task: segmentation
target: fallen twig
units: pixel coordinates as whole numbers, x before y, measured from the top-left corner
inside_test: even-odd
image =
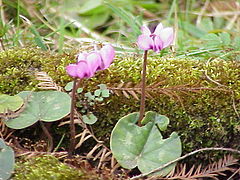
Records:
[[[178,158],[163,165],[158,168],[151,171],[147,173],[142,174],[137,176],[132,177],[131,180],[132,180],[145,177],[153,174],[160,171],[169,166],[172,165],[172,164],[184,159],[199,152],[208,151],[228,151],[233,153],[237,153],[240,154],[240,151],[235,149],[227,148],[201,148],[203,149],[199,149],[189,153],[183,156]]]

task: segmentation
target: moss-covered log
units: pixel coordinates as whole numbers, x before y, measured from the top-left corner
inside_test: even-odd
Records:
[[[240,61],[227,61],[220,59],[216,59],[209,62],[195,60],[187,58],[183,59],[168,57],[161,58],[156,56],[149,58],[148,64],[148,91],[149,95],[146,104],[146,110],[153,110],[169,117],[171,122],[171,127],[168,131],[177,131],[182,138],[184,152],[188,152],[203,147],[223,147],[240,148],[239,140],[240,136]],[[94,82],[99,83],[106,83],[112,89],[114,93],[105,105],[96,110],[100,119],[96,125],[96,132],[104,137],[104,129],[107,134],[106,138],[109,137],[110,130],[121,116],[139,110],[139,101],[134,98],[133,91],[137,94],[138,86],[140,82],[140,74],[141,60],[138,58],[130,57],[128,58],[119,58],[114,64],[109,71],[102,72]],[[119,87],[122,81],[124,84]],[[132,85],[127,84],[132,81]],[[129,97],[128,99],[126,93]]]
[[[147,86],[148,97],[146,103],[146,110],[152,110],[169,117],[171,121],[169,131],[177,131],[181,137],[183,144],[184,153],[203,147],[223,147],[240,148],[239,140],[240,136],[240,62],[235,60],[231,61],[227,61],[222,59],[215,59],[208,62],[189,58],[182,58],[152,56],[148,58],[147,77]],[[112,95],[100,105],[95,106],[92,110],[99,120],[93,127],[98,137],[107,142],[111,131],[116,122],[123,116],[131,112],[139,110],[139,102],[134,93],[140,98],[138,91],[140,80],[141,64],[142,60],[141,56],[123,57],[117,57],[111,67],[104,71],[98,72],[96,76],[89,80],[84,80],[84,88],[90,91],[96,89],[98,84],[105,83],[112,91]],[[29,49],[15,49],[0,53],[1,74],[0,79],[0,92],[13,94],[19,91],[33,86],[37,83],[32,73],[33,69],[47,72],[60,86],[63,86],[72,79],[66,75],[65,66],[69,63],[75,61],[74,53],[60,55],[43,52],[39,50]]]

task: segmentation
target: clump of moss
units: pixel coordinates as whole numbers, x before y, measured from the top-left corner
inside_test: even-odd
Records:
[[[171,122],[166,135],[173,131],[177,131],[181,137],[183,144],[183,151],[188,152],[198,148],[211,146],[240,148],[239,141],[240,135],[240,123],[238,115],[240,107],[240,61],[216,59],[207,63],[204,61],[188,58],[161,57],[157,56],[149,56],[148,60],[147,75],[147,83],[148,85],[160,82],[159,88],[181,87],[186,88],[202,88],[195,91],[191,91],[172,90],[167,92],[161,91],[152,94],[152,98],[148,98],[146,104],[146,110],[152,110],[169,117]],[[0,53],[0,65],[3,60],[7,60],[3,54],[7,53],[13,60],[19,64],[19,68],[24,67],[20,73],[29,73],[29,69],[22,64],[26,58],[20,58],[20,61],[15,59],[29,53],[28,60],[39,70],[47,72],[55,81],[55,82],[62,87],[72,80],[65,72],[66,65],[75,61],[75,52],[60,55],[26,48],[15,52],[11,50]],[[126,83],[131,82],[131,88],[140,83],[141,78],[140,74],[141,70],[142,57],[133,56],[135,57],[117,57],[109,69],[103,71],[99,71],[93,78],[83,81],[82,85],[86,91],[93,91],[100,84],[105,84],[109,87],[117,87],[122,82]],[[135,111],[139,111],[139,101],[132,97],[128,98],[114,94],[100,105],[96,105],[92,110],[94,114],[98,117],[98,121],[93,127],[96,135],[106,141],[107,145],[111,131],[118,120],[123,116]],[[1,84],[2,80],[6,83],[12,83],[11,88],[1,85],[0,86],[1,93],[4,86],[6,92],[16,92],[23,89],[33,82],[36,83],[32,75],[31,79],[27,79],[28,84],[19,83],[20,76],[13,75],[6,80],[2,79],[0,83]],[[8,74],[14,73],[14,71],[7,70]],[[16,63],[10,66],[15,67]],[[119,94],[123,94],[120,90]]]
[[[174,130],[178,132],[181,137],[183,144],[183,152],[187,152],[204,147],[223,147],[240,148],[238,141],[239,140],[240,124],[238,115],[240,107],[240,63],[237,61],[227,61],[220,59],[212,61],[207,66],[206,62],[192,59],[165,57],[161,58],[157,57],[150,57],[148,60],[148,85],[159,82],[161,82],[159,87],[164,88],[176,87],[189,88],[201,88],[199,89],[186,91],[176,90],[158,92],[152,93],[152,98],[147,98],[146,106],[146,110],[153,110],[170,118],[170,127],[166,133],[167,135]],[[99,120],[94,126],[94,131],[102,137],[107,141],[113,127],[122,116],[135,111],[139,111],[139,101],[132,97],[128,98],[124,97],[123,93],[119,91],[120,96],[113,94],[109,100],[105,104],[105,106],[99,106],[96,110],[97,116]],[[134,83],[130,87],[140,83],[140,71],[141,63],[139,58],[118,58],[108,72],[104,71],[100,73],[92,81],[93,86],[101,82],[106,84],[110,87],[117,87],[122,82],[126,83],[130,82]]]
[[[75,59],[74,54],[59,54],[43,51],[37,48],[12,48],[14,49],[9,49],[5,51],[0,52],[0,93],[15,94],[23,90],[31,90],[35,87],[38,82],[34,75],[35,72],[48,70],[47,66],[51,64],[52,71],[51,72],[55,71],[54,76],[62,76],[64,71],[65,76],[60,79],[70,81],[70,77],[66,75],[64,67],[70,62]],[[61,67],[57,66],[60,61],[63,65]]]
[[[60,162],[58,159],[52,156],[40,156],[38,157],[32,158],[26,161],[22,162],[21,161],[16,163],[16,166],[14,175],[13,180],[68,180],[79,179],[77,180],[85,179],[84,174],[80,171],[74,168],[72,168],[65,164]]]
[[[39,69],[41,65],[42,64],[38,61],[34,60],[34,56],[37,54],[33,51],[29,51],[25,49],[18,50],[12,49],[6,51],[2,51],[0,54],[0,62],[1,66],[0,71],[0,92],[2,93],[6,93],[11,94],[19,91],[20,90],[25,89],[32,88],[36,82],[32,73],[35,69]]]

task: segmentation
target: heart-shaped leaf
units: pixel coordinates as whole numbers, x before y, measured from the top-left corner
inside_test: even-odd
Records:
[[[142,173],[146,173],[159,167],[181,156],[181,142],[179,136],[174,131],[168,139],[163,139],[159,129],[166,129],[169,122],[168,118],[151,111],[146,113],[145,118],[141,121],[146,124],[141,127],[137,126],[136,123],[139,117],[139,113],[132,113],[120,119],[114,128],[111,135],[110,143],[110,147],[112,151],[114,156],[122,167],[129,169],[133,169],[137,166]],[[159,174],[164,175],[168,174],[175,166],[175,163],[159,172]]]
[[[0,113],[4,113],[8,110],[15,111],[17,110],[22,106],[24,102],[22,98],[16,95],[17,96],[11,96],[4,94],[0,94]]]
[[[147,112],[145,117],[141,122],[142,125],[144,125],[151,121],[156,123],[157,127],[162,131],[166,130],[169,123],[169,118],[163,115],[161,115],[151,111]]]
[[[1,180],[5,180],[9,179],[12,173],[13,173],[15,161],[14,157],[14,153],[11,147],[7,146],[1,138],[0,139],[0,178]]]
[[[70,97],[67,93],[56,91],[44,91],[36,92],[24,91],[18,94],[18,95],[22,97],[23,98],[27,98],[28,96],[28,101],[25,109],[19,116],[19,117],[5,121],[5,124],[9,127],[15,129],[20,129],[25,128],[32,125],[38,121],[52,122],[60,119],[64,117],[69,114],[71,101]]]

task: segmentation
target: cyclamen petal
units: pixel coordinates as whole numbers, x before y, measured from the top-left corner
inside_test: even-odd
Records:
[[[88,65],[86,61],[84,60],[82,60],[78,62],[76,67],[77,77],[81,79],[84,78],[89,78],[91,74],[90,69],[89,70]]]
[[[164,28],[159,35],[160,38],[163,42],[163,48],[164,48],[172,44],[174,38],[173,29],[174,28],[171,28],[167,27],[169,28]]]
[[[154,51],[158,53],[159,51],[163,49],[163,42],[159,36],[155,36],[154,41],[154,45],[155,45],[153,49]]]
[[[167,27],[169,28],[164,28],[162,24],[160,23],[159,23],[153,33],[151,33],[148,27],[144,25],[141,29],[142,33],[138,38],[137,40],[137,44],[140,49],[147,50],[151,49],[156,52],[158,52],[163,49],[167,47],[172,44],[174,37],[173,28]]]
[[[112,62],[115,55],[115,53],[114,48],[110,45],[106,45],[99,51],[94,51],[90,53],[80,53],[77,58],[78,62],[75,64],[69,64],[66,68],[67,73],[71,76],[76,78],[77,77],[82,79],[83,78],[92,78],[97,70],[102,70],[108,68]]]
[[[98,70],[101,65],[101,58],[100,54],[96,52],[93,52],[89,54],[86,59],[87,61],[88,66],[90,73],[90,77],[92,77],[97,70]]]
[[[114,48],[110,45],[107,45],[103,47],[100,51],[101,58],[102,62],[100,68],[100,70],[103,70],[108,68],[112,62],[114,58],[115,54]]]
[[[69,64],[66,68],[67,73],[71,76],[74,77],[78,77],[77,72],[77,64]]]
[[[162,30],[163,30],[163,26],[162,23],[159,23],[154,31],[153,35],[154,34],[159,36],[160,35]]]
[[[146,50],[152,49],[154,46],[154,42],[152,38],[151,37],[144,34],[143,34],[139,36],[137,42],[138,47],[141,49]]]
[[[78,62],[82,60],[86,60],[87,54],[88,53],[82,52],[84,53],[79,53],[77,57]]]
[[[145,25],[144,24],[141,28],[141,30],[142,34],[147,35],[151,35],[151,32],[149,28]]]
[[[66,68],[67,73],[71,76],[73,77],[84,78],[88,77],[90,73],[88,67],[87,62],[85,61],[81,61],[76,64],[69,64]]]

